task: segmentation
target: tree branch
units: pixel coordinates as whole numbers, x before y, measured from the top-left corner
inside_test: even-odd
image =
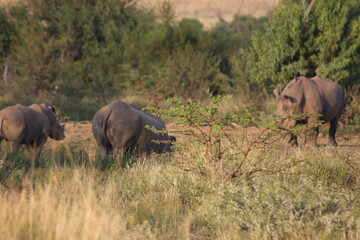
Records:
[[[317,0],[311,0],[311,1],[308,7],[305,9],[305,0],[303,0],[304,12],[304,13],[306,16],[309,15],[310,12],[312,8],[316,1]]]

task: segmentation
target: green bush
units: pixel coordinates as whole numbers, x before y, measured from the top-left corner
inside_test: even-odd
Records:
[[[300,1],[283,3],[276,9],[265,26],[265,33],[260,32],[254,35],[251,41],[251,46],[248,51],[245,51],[247,65],[246,70],[249,76],[250,81],[269,91],[275,87],[284,87],[290,80],[299,75],[304,75],[310,77],[316,75],[320,75],[331,79],[345,87],[355,85],[359,85],[360,74],[358,66],[359,65],[360,43],[359,31],[360,27],[360,6],[357,0],[344,1],[330,0],[332,1],[318,0],[314,5],[312,10],[308,15],[304,14]]]
[[[151,98],[155,95],[162,100],[170,96],[187,97],[197,97],[200,92],[209,89],[215,94],[233,92],[236,87],[245,83],[237,80],[239,73],[234,69],[233,60],[238,65],[243,66],[245,62],[236,60],[238,49],[247,45],[254,29],[260,29],[264,20],[249,17],[236,16],[230,26],[220,22],[214,29],[206,30],[197,19],[183,19],[177,23],[174,14],[174,5],[164,0],[157,12],[138,7],[136,1],[124,0],[94,1],[90,0],[70,1],[58,1],[32,0],[24,2],[17,2],[0,8],[1,29],[3,33],[0,40],[0,69],[5,71],[3,75],[5,80],[0,83],[4,89],[12,89],[16,84],[20,95],[29,96],[25,101],[33,101],[43,93],[56,91],[58,95],[75,96],[79,99],[95,98],[105,102],[114,97],[130,94],[144,95]],[[245,81],[243,74],[240,78]]]

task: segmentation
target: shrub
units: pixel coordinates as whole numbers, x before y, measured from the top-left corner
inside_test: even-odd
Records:
[[[246,51],[247,71],[251,81],[264,89],[269,90],[275,87],[282,87],[286,85],[289,80],[298,75],[304,75],[310,77],[317,75],[329,78],[346,87],[359,84],[359,57],[360,49],[359,26],[360,7],[359,2],[354,0],[348,1],[342,1],[330,0],[332,1],[318,0],[314,5],[312,10],[308,15],[303,13],[302,7],[300,1],[283,3],[273,13],[265,27],[265,33],[260,32],[254,35],[251,41],[251,45],[248,51]]]

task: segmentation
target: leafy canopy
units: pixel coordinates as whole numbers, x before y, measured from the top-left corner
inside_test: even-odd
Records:
[[[303,11],[302,1],[286,2],[280,5],[274,12],[265,27],[265,33],[259,32],[253,36],[250,48],[245,52],[246,58],[246,68],[250,81],[268,90],[274,87],[282,87],[287,84],[289,80],[295,76],[304,75],[310,77],[317,75],[327,77],[344,86],[351,86],[360,83],[360,3],[356,0],[317,0],[308,16]]]

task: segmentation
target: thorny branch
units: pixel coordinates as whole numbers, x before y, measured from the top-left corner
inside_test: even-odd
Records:
[[[269,130],[269,128],[264,128],[257,136],[254,140],[252,140],[246,150],[242,152],[243,156],[243,158],[239,165],[232,171],[229,175],[230,178],[234,178],[237,177],[237,174],[241,169],[250,152],[253,150],[253,146],[259,143],[260,138],[264,135],[263,134]]]

